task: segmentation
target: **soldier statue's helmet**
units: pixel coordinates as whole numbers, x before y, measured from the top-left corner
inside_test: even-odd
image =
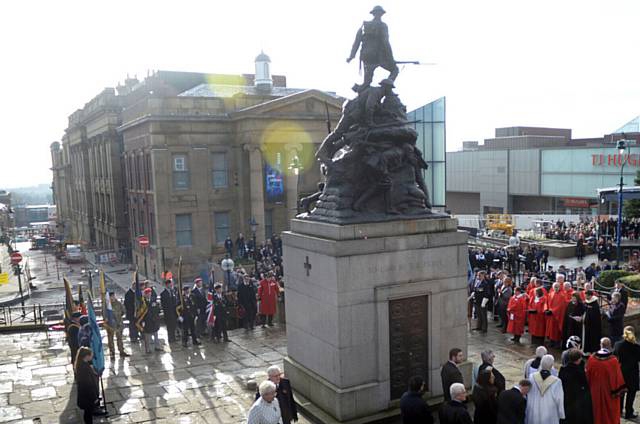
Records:
[[[386,13],[386,12],[381,6],[377,5],[370,11],[370,14],[374,15],[379,14],[381,15]]]
[[[380,86],[388,86],[391,88],[395,88],[394,82],[390,79],[388,78],[382,79],[379,83]]]

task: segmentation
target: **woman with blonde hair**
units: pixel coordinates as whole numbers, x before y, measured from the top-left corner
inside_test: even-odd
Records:
[[[614,353],[620,363],[623,377],[628,390],[625,402],[625,394],[621,395],[621,413],[624,406],[624,419],[630,419],[637,417],[634,411],[633,406],[636,393],[640,387],[639,369],[640,353],[640,345],[637,345],[634,327],[630,326],[626,326],[623,331],[623,339],[615,344]]]
[[[77,399],[77,406],[84,411],[84,424],[93,423],[93,414],[94,410],[99,404],[99,399],[98,376],[91,363],[93,356],[93,351],[89,348],[83,346],[78,350],[75,363],[77,390],[78,394]]]

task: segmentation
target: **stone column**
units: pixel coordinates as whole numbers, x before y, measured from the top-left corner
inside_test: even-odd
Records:
[[[251,215],[258,224],[256,235],[256,242],[259,244],[265,241],[265,214],[264,193],[263,166],[262,153],[259,145],[249,144],[245,144],[244,149],[249,152],[250,178],[250,195]]]
[[[291,169],[289,167],[293,160],[302,150],[302,146],[299,144],[287,144],[285,147],[285,163],[283,167],[286,177],[285,183],[286,193],[286,203],[288,218],[287,230],[290,226],[289,222],[296,217],[297,213],[298,187],[299,176]]]

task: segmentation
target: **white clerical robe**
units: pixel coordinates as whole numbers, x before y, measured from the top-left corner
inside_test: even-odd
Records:
[[[530,379],[532,386],[527,397],[526,424],[558,424],[560,420],[565,418],[564,405],[564,395],[562,385],[560,379],[552,375],[543,380],[540,372],[536,372],[531,375]]]

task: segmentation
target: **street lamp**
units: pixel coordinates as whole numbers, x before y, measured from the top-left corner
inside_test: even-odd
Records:
[[[258,224],[253,216],[249,219],[249,224],[252,232],[253,246],[254,267],[254,271],[256,278],[260,277],[256,274],[258,273],[257,262],[257,250],[256,235]]]
[[[617,141],[617,148],[622,159],[620,175],[618,198],[618,213],[616,233],[616,265],[619,269],[621,254],[621,228],[623,204],[623,171],[629,155],[624,156],[630,149],[632,143],[628,140],[622,139]]]
[[[304,170],[304,168],[299,158],[296,154],[291,160],[290,165],[289,163],[288,169],[292,171],[296,177],[296,213],[300,213],[300,203],[298,198],[299,194],[299,186],[300,178],[299,176],[300,172]]]

